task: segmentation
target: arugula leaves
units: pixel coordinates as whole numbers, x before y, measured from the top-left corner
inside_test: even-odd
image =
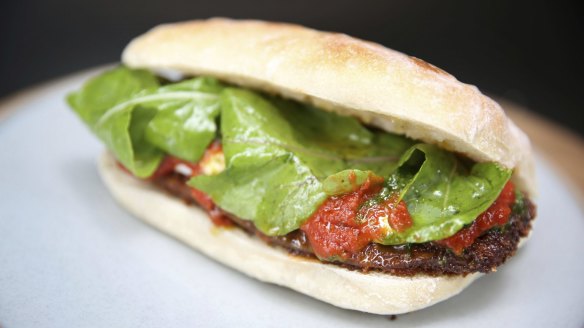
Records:
[[[494,202],[511,176],[511,170],[501,168],[496,163],[479,163],[472,165],[465,164],[453,154],[428,144],[418,144],[408,150],[402,157],[399,163],[399,168],[388,178],[388,186],[391,191],[401,193],[399,198],[405,201],[413,222],[413,226],[401,233],[392,232],[379,242],[385,244],[419,243],[434,240],[439,240],[450,236],[460,230],[463,226],[472,222]]]
[[[452,154],[427,144],[418,144],[407,138],[367,128],[354,118],[342,116],[305,105],[236,88],[227,87],[214,79],[202,77],[164,85],[150,72],[119,67],[88,81],[82,89],[69,95],[67,99],[74,111],[106,145],[126,168],[138,177],[145,178],[154,172],[166,153],[196,163],[214,138],[221,137],[227,165],[225,172],[212,176],[198,176],[189,181],[190,185],[208,194],[221,208],[255,224],[260,230],[269,235],[282,235],[299,228],[327,197],[350,192],[370,178],[388,177],[386,186],[379,197],[397,192],[407,205],[413,221],[412,227],[400,233],[392,232],[377,242],[387,244],[419,243],[448,237],[472,221],[492,204],[511,175],[511,171],[503,169],[492,163],[470,164]]]
[[[226,89],[222,95],[221,133],[227,168],[219,175],[194,177],[188,184],[207,193],[222,208],[244,219],[252,220],[259,229],[269,235],[282,235],[297,229],[318,207],[326,198],[322,183],[329,175],[355,167],[373,171],[379,174],[389,173],[392,165],[397,165],[399,155],[412,143],[407,139],[367,130],[353,118],[340,116],[281,100],[271,102],[253,92],[237,89]],[[388,147],[390,137],[398,141]]]
[[[217,130],[216,121],[220,113],[219,95],[224,87],[216,80],[209,78],[198,78],[162,87],[155,94],[163,95],[165,99],[158,102],[152,102],[148,104],[158,109],[157,113],[149,123],[146,132],[146,137],[149,142],[166,152],[185,160],[195,162],[199,160],[210,143],[216,136]]]
[[[328,177],[323,182],[323,189],[327,195],[332,196],[344,194],[355,191],[369,179],[373,181],[383,181],[383,177],[377,176],[371,171],[366,171],[350,169],[339,172]]]
[[[215,138],[216,130],[215,120],[219,114],[219,92],[224,87],[212,78],[198,78],[171,85],[161,87],[155,76],[145,70],[134,70],[122,67],[108,71],[87,82],[80,91],[70,94],[67,99],[69,104],[80,117],[116,156],[119,161],[136,176],[143,178],[150,176],[157,168],[165,152],[189,161],[196,161],[201,157],[209,143]]]

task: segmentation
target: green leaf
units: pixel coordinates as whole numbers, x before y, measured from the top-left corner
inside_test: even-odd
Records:
[[[220,113],[219,94],[224,87],[217,80],[209,78],[198,78],[175,84],[169,85],[159,89],[156,94],[171,94],[175,92],[198,92],[208,96],[184,99],[165,99],[158,102],[152,102],[147,105],[157,107],[158,112],[147,126],[146,137],[149,142],[168,153],[185,160],[195,162],[201,158],[206,148],[216,136],[217,125],[216,121]]]
[[[477,163],[470,167],[459,159],[453,154],[431,145],[423,144],[418,144],[405,153],[399,163],[399,168],[388,178],[388,185],[394,192],[400,192],[400,196],[406,203],[413,222],[413,226],[401,233],[391,232],[383,239],[377,242],[385,244],[419,243],[434,240],[438,240],[451,236],[464,226],[472,222],[494,202],[511,175],[511,170],[504,169],[493,163]]]
[[[283,154],[274,157],[260,156],[253,158],[244,156],[238,157],[230,163],[226,171],[218,175],[212,176],[198,176],[192,179],[189,183],[193,186],[207,193],[223,209],[244,219],[253,220],[257,228],[269,235],[282,235],[297,229],[300,225],[326,198],[326,194],[322,191],[320,182],[300,163],[291,154]]]
[[[375,175],[372,171],[350,170],[345,170],[327,177],[323,182],[323,189],[326,194],[330,196],[339,195],[355,191],[369,179],[373,179],[381,182],[383,178]]]
[[[132,70],[124,67],[120,67],[108,71],[88,81],[82,89],[69,95],[67,100],[77,114],[116,156],[119,161],[135,175],[141,177],[147,177],[156,169],[163,156],[162,152],[156,149],[146,142],[143,136],[147,123],[153,116],[152,111],[146,111],[134,114],[135,103],[131,100],[155,89],[159,86],[157,79],[151,73],[141,70]]]
[[[158,80],[149,72],[145,70],[134,70],[123,67],[119,67],[107,71],[85,83],[81,90],[69,94],[67,98],[68,103],[84,122],[92,129],[98,120],[110,109],[118,104],[127,100],[146,89],[156,89],[159,85]]]
[[[219,113],[219,93],[224,87],[214,79],[198,78],[160,87],[156,78],[150,72],[119,67],[104,73],[86,83],[81,90],[68,96],[68,102],[74,110],[115,155],[120,162],[135,175],[142,178],[150,176],[156,169],[165,152],[193,162],[199,159],[208,145],[216,136],[216,120]]]
[[[396,168],[398,160],[404,152],[414,144],[411,139],[377,130],[368,129],[354,117],[343,116],[312,107],[278,98],[267,99],[275,106],[280,117],[291,127],[290,138],[286,138],[287,143],[286,148],[294,152],[310,166],[313,172],[320,180],[346,169],[367,170],[373,171],[378,175],[387,176]],[[283,124],[277,124],[274,128],[283,126]]]
[[[195,177],[188,183],[208,194],[222,208],[244,219],[252,220],[260,230],[269,235],[282,235],[297,229],[318,207],[326,198],[322,183],[330,175],[349,169],[370,170],[379,175],[391,173],[401,154],[413,143],[407,139],[368,130],[354,119],[277,99],[266,99],[252,92],[239,89],[226,89],[222,95],[221,133],[227,168],[220,175]]]

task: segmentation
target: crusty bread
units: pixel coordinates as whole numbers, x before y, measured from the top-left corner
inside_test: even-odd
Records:
[[[160,72],[171,72],[186,75],[210,75],[232,83],[282,95],[289,98],[312,103],[321,108],[359,117],[364,122],[463,154],[477,161],[494,161],[514,170],[514,180],[521,189],[533,195],[535,188],[533,159],[528,139],[507,117],[497,103],[480,93],[476,87],[459,82],[452,76],[438,68],[421,60],[383,47],[377,44],[356,39],[343,34],[320,32],[295,25],[254,21],[237,21],[225,19],[212,19],[159,26],[132,41],[123,53],[123,62],[130,67],[145,68]]]
[[[419,276],[411,278],[394,276],[375,272],[365,274],[329,264],[323,264],[318,261],[290,255],[286,251],[268,246],[263,242],[246,234],[240,229],[223,229],[215,227],[205,213],[196,206],[187,206],[179,199],[168,195],[151,184],[134,178],[120,169],[112,155],[106,152],[101,157],[99,163],[100,174],[115,199],[123,206],[136,216],[164,232],[200,251],[209,257],[259,280],[284,286],[339,307],[379,314],[398,314],[412,311],[429,306],[459,293],[481,274],[472,274],[465,277],[437,277]]]

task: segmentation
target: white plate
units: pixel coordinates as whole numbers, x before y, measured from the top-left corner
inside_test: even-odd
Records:
[[[342,310],[281,287],[260,283],[203,256],[135,219],[115,204],[98,177],[95,161],[102,147],[64,103],[65,94],[77,88],[89,76],[87,72],[53,82],[25,93],[4,103],[0,112],[13,111],[12,116],[0,123],[0,327],[131,327],[226,326],[314,327],[385,326],[397,327],[419,325],[438,327],[496,327],[503,324],[515,327],[581,327],[584,323],[584,217],[577,200],[548,165],[538,160],[538,176],[541,190],[536,224],[532,238],[516,256],[496,273],[483,277],[458,296],[427,309],[400,316],[391,323],[387,317]]]

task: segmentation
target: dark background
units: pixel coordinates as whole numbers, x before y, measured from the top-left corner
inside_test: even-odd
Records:
[[[339,31],[383,44],[389,47],[426,60],[453,74],[461,81],[478,85],[483,92],[510,99],[557,122],[584,136],[584,59],[581,52],[577,51],[584,42],[583,26],[584,14],[575,4],[555,1],[330,1],[235,1],[213,0],[202,1],[168,0],[153,2],[142,0],[46,0],[0,1],[0,98],[27,86],[82,69],[119,60],[120,52],[130,39],[159,23],[215,16],[262,19],[293,22],[324,30]]]

